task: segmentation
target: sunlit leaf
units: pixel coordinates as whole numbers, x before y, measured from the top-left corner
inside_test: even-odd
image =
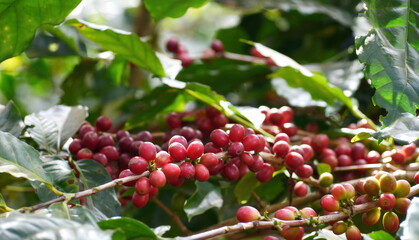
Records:
[[[0,130],[4,132],[8,132],[17,137],[20,136],[24,126],[21,115],[20,114],[16,106],[13,102],[14,101],[10,101],[4,108],[0,110]]]
[[[219,208],[223,205],[223,200],[220,189],[209,182],[200,182],[196,181],[196,185],[197,187],[194,193],[185,203],[184,210],[187,216],[189,221],[195,216],[199,215],[210,209],[215,207]]]
[[[189,7],[197,8],[203,5],[208,0],[145,0],[145,5],[152,16],[157,20],[162,18],[167,17],[177,18],[183,16]]]

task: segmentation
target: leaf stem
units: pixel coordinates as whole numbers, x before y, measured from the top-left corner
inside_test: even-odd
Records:
[[[182,222],[177,214],[172,211],[163,204],[158,198],[154,197],[152,197],[151,200],[155,202],[167,215],[169,215],[172,220],[179,228],[181,232],[185,235],[191,234],[190,233],[190,232]]]

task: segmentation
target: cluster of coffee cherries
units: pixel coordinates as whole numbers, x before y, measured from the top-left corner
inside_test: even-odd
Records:
[[[190,66],[193,62],[193,60],[189,55],[187,50],[186,47],[180,44],[179,43],[178,39],[174,38],[170,38],[166,43],[166,47],[169,52],[173,53],[175,58],[180,60],[182,63],[182,67],[186,67]],[[203,59],[210,59],[214,58],[216,53],[220,53],[224,51],[224,47],[222,42],[219,40],[214,40],[211,45],[211,49],[208,49],[204,51],[203,55]]]
[[[100,116],[96,121],[94,126],[87,122],[83,123],[79,130],[78,135],[69,146],[69,151],[75,156],[76,160],[85,159],[92,159],[96,161],[106,168],[106,169],[113,176],[113,168],[108,164],[119,159],[119,150],[115,146],[114,140],[111,135],[103,134],[109,131],[112,126],[112,121],[108,117],[104,116]]]
[[[392,211],[395,211],[401,214],[406,214],[408,206],[410,205],[410,201],[407,197],[410,191],[410,183],[405,180],[398,180],[392,175],[383,171],[379,171],[373,176],[369,177],[365,180],[362,180],[357,183],[355,187],[358,193],[362,195],[356,199],[356,204],[360,204],[378,199],[379,208],[373,209],[368,212],[363,214],[362,219],[366,225],[374,225],[379,219],[381,214],[381,210],[386,212],[383,217],[383,221],[382,223],[385,230],[389,232],[395,232],[399,226],[399,220],[397,214]]]

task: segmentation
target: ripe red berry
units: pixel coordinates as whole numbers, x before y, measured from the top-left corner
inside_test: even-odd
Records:
[[[376,151],[373,150],[371,151],[367,154],[366,161],[370,164],[378,163],[380,159],[380,153],[379,153]]]
[[[114,146],[114,141],[112,137],[113,136],[107,135],[102,135],[98,137],[98,143],[97,148],[100,149],[107,146]]]
[[[190,140],[194,138],[195,136],[195,132],[193,128],[186,126],[185,126],[180,129],[180,135],[184,137],[185,137],[185,139],[189,141]]]
[[[366,194],[362,195],[357,198],[356,197],[355,204],[357,205],[369,202],[373,200],[372,197]]]
[[[378,181],[375,177],[370,177],[366,179],[364,185],[364,189],[367,194],[371,196],[378,196],[378,195],[380,191],[380,185]]]
[[[204,147],[204,153],[218,153],[223,151],[223,150],[221,147],[217,147],[214,143],[210,142],[208,143],[206,143]]]
[[[314,133],[318,132],[319,128],[318,124],[314,122],[311,122],[307,124],[305,128],[306,130],[306,131]]]
[[[200,163],[204,165],[209,168],[216,166],[218,163],[218,159],[216,155],[217,154],[211,153],[205,153],[200,159]],[[252,159],[253,161],[253,158]]]
[[[352,158],[350,156],[346,155],[341,155],[337,158],[338,162],[338,165],[341,166],[351,166],[353,163]]]
[[[168,182],[171,186],[178,187],[182,185],[184,181],[184,178],[180,176],[178,178],[172,179],[168,179]]]
[[[130,137],[130,135],[128,131],[123,130],[119,130],[118,132],[117,130],[116,137],[117,141],[119,141],[123,138],[126,137]]]
[[[264,163],[262,167],[256,174],[256,178],[261,182],[265,182],[269,181],[272,177],[273,176],[274,168],[268,163]]]
[[[287,106],[281,106],[283,107],[279,108],[279,112],[281,113],[284,119],[283,118],[284,122],[285,123],[289,123],[293,121],[294,117],[294,113],[291,107]]]
[[[185,149],[188,147],[188,142],[186,138],[182,136],[178,135],[174,135],[174,136],[170,138],[169,142],[169,146],[174,143],[177,142],[183,145]]]
[[[189,162],[185,162],[180,165],[180,176],[186,180],[192,180],[195,176],[195,168],[193,164]]]
[[[219,114],[217,115],[211,119],[212,122],[214,127],[217,128],[221,128],[225,126],[228,122],[228,118],[224,115],[223,114]]]
[[[399,219],[397,215],[393,212],[390,211],[390,212],[385,213],[383,217],[383,226],[386,231],[391,232],[396,232],[399,227]]]
[[[346,235],[345,233],[347,240],[361,240],[362,238],[360,230],[354,225],[351,226],[347,228],[349,229],[346,230]]]
[[[353,160],[364,159],[366,158],[366,150],[365,146],[361,143],[359,142],[355,142],[357,143],[354,143],[351,149],[351,156]]]
[[[351,153],[351,149],[348,145],[344,144],[345,145],[339,145],[335,148],[335,152],[337,156],[344,155],[350,155]]]
[[[135,141],[152,142],[153,142],[153,138],[152,134],[148,131],[142,131],[138,133],[134,138]]]
[[[87,148],[84,148],[80,149],[77,153],[77,160],[84,159],[92,159],[93,155],[92,151],[89,149]]]
[[[199,181],[204,182],[202,181],[206,181],[210,178],[209,177],[210,174],[208,169],[205,165],[201,164],[198,164],[196,165],[195,166],[195,178]]]
[[[287,142],[289,145],[290,141],[289,136],[287,134],[283,133],[280,133],[276,135],[275,138],[274,142],[276,143],[277,142],[281,140]]]
[[[236,124],[230,129],[229,136],[230,140],[233,142],[240,142],[243,138],[245,133],[245,129],[242,125],[238,124]]]
[[[316,217],[317,217],[317,213],[310,207],[306,207],[300,210],[301,216],[303,218],[310,218],[311,216]]]
[[[132,158],[131,158],[128,165],[130,170],[135,174],[142,174],[145,170],[146,172],[147,166],[148,168],[148,163],[145,159],[141,157],[136,156]]]
[[[271,109],[267,117],[268,117],[270,123],[277,126],[282,126],[283,122],[284,123],[282,114],[277,110],[279,109]]]
[[[175,38],[171,38],[167,41],[166,46],[167,50],[173,53],[174,53],[178,52],[179,44],[177,39]]]
[[[244,147],[245,151],[252,151],[256,150],[259,146],[260,143],[259,138],[256,134],[249,134],[243,138],[242,143]]]
[[[235,156],[240,156],[244,151],[244,147],[242,143],[240,142],[233,142],[228,145],[227,150],[228,154],[234,157]]]
[[[252,165],[248,166],[251,171],[254,172],[258,172],[263,166],[264,162],[262,158],[258,155],[254,155],[253,158],[254,160]]]
[[[259,219],[260,215],[259,211],[255,208],[250,206],[241,206],[237,211],[236,216],[238,221],[241,222],[249,222],[256,221]]]
[[[95,153],[92,158],[94,160],[99,163],[103,166],[109,165],[108,164],[108,160],[105,154],[99,153]]]
[[[303,157],[299,153],[295,152],[289,152],[285,159],[285,163],[287,167],[293,170],[296,170],[303,165],[304,161]]]
[[[182,64],[183,67],[187,67],[191,65],[193,63],[193,59],[188,55],[190,54],[185,53],[181,53],[176,55],[177,59],[181,60]]]
[[[417,184],[419,184],[419,172],[417,172],[414,177],[414,182]]]
[[[156,157],[156,148],[154,144],[150,142],[145,142],[141,144],[138,151],[140,156],[144,158],[145,160],[150,161],[154,160]]]
[[[131,170],[127,169],[126,169],[122,171],[121,171],[118,177],[119,178],[124,178],[126,177],[135,175]],[[136,181],[134,179],[133,181],[127,182],[122,185],[127,186],[129,186],[130,187],[135,185]]]
[[[84,135],[89,132],[94,132],[95,130],[95,128],[93,126],[89,125],[84,125],[80,127],[79,134],[80,139],[83,139]]]
[[[313,157],[314,153],[314,152],[311,146],[307,144],[301,144],[300,147],[303,151],[303,154],[304,162],[310,161],[309,160]]]
[[[147,203],[149,199],[149,194],[141,195],[135,192],[134,193],[132,197],[132,201],[134,205],[138,208],[140,208],[144,207]]]
[[[291,123],[284,123],[281,127],[281,131],[285,133],[289,136],[292,137],[296,135],[298,130],[295,124]]]
[[[105,168],[111,177],[113,178],[113,171],[112,167],[108,165],[108,166],[105,167]]]
[[[351,184],[347,183],[342,183],[342,186],[345,188],[346,192],[346,197],[347,199],[351,199],[355,197],[356,193],[355,189]]]
[[[227,146],[228,143],[230,139],[229,138],[226,132],[225,132],[221,129],[215,129],[215,130],[211,132],[210,137],[211,141],[216,145],[219,147],[223,147]]]
[[[152,185],[157,188],[159,188],[163,187],[166,183],[166,177],[164,173],[160,170],[157,170],[150,173],[149,178],[151,185]]]
[[[190,143],[187,149],[187,157],[191,159],[197,159],[202,156],[202,155],[204,151],[204,146],[202,142],[200,141],[194,141]]]
[[[339,201],[332,196],[333,195],[328,194],[328,195],[323,196],[320,201],[321,207],[327,211],[331,212],[338,211],[340,207]]]
[[[278,157],[284,158],[288,154],[290,149],[289,145],[286,141],[280,140],[273,145],[272,150],[274,154]]]
[[[111,119],[105,116],[101,116],[96,120],[95,125],[96,129],[100,131],[105,132],[109,130],[112,126],[112,122]]]
[[[346,190],[344,186],[340,184],[335,184],[331,189],[331,193],[335,199],[339,200],[343,200],[347,198],[346,195]]]
[[[235,181],[239,179],[240,174],[239,169],[236,165],[232,163],[229,163],[225,165],[223,171],[223,176],[224,176],[230,181]]]
[[[412,143],[408,145],[404,145],[402,148],[403,153],[404,152],[406,157],[409,158],[413,156],[416,152],[416,144],[414,143]]]
[[[187,155],[187,152],[184,146],[178,142],[173,142],[175,143],[170,144],[168,150],[168,151],[172,158],[176,161],[180,161],[185,159]]]
[[[254,159],[252,155],[250,153],[244,152],[244,153],[240,155],[240,160],[244,163],[249,166],[253,164],[254,163]],[[202,158],[201,159],[202,161]]]
[[[216,175],[221,172],[224,167],[224,162],[222,159],[218,160],[217,166],[216,164],[214,167],[208,168],[209,173],[212,175]]]
[[[162,167],[162,170],[168,180],[170,180],[177,179],[180,175],[180,173],[181,171],[179,166],[173,163],[168,163]]]
[[[391,157],[392,161],[399,164],[403,164],[406,160],[406,157],[405,152],[400,149],[393,149],[391,152]]]
[[[142,177],[136,181],[135,188],[135,192],[141,195],[148,194],[150,191],[150,183],[149,179],[145,177]]]
[[[308,192],[308,188],[307,184],[306,184],[302,181],[298,182],[294,187],[294,192],[297,197],[302,197],[306,196]]]
[[[82,140],[81,140],[77,138],[75,138],[71,144],[69,146],[69,151],[73,154],[77,154],[78,151],[83,148],[82,145]]]
[[[325,158],[331,156],[336,157],[336,155],[335,151],[331,150],[333,149],[328,148],[324,148],[323,150],[322,148],[321,154],[321,158]]]
[[[86,148],[88,148],[93,151],[94,150],[95,150],[97,146],[99,141],[97,132],[92,131],[85,134],[82,140],[82,145]]]
[[[131,143],[132,145],[133,140],[132,138],[128,136],[129,137],[123,137],[119,140],[118,145],[119,143],[119,147],[122,152],[130,152],[131,148]]]
[[[396,198],[395,198],[394,194],[390,193],[382,193],[379,198],[379,205],[383,210],[388,211],[394,208],[396,202]]]
[[[166,123],[168,126],[168,127],[172,129],[179,128],[181,127],[182,123],[180,115],[174,112],[170,112],[172,113],[167,114],[166,119]]]
[[[329,143],[329,137],[325,134],[317,134],[319,135],[315,135],[312,140],[311,145],[314,151],[319,153],[324,149],[328,147]]]
[[[164,151],[161,151],[156,154],[156,158],[155,160],[156,166],[160,168],[169,163],[172,163],[173,161],[173,160],[171,156],[168,152]]]
[[[396,198],[396,203],[394,207],[395,211],[401,214],[406,214],[407,212],[407,210],[411,202],[410,199],[406,198],[398,198],[397,200]]]
[[[303,179],[311,177],[313,174],[313,168],[309,165],[304,164],[304,165],[297,169],[296,172],[297,176]]]
[[[214,40],[211,44],[211,48],[216,52],[222,52],[224,51],[224,47],[222,42],[219,40]]]
[[[280,233],[282,237],[287,240],[300,240],[303,238],[304,234],[304,228],[302,227],[294,227],[284,226],[282,229],[282,231]]]
[[[157,195],[158,191],[158,188],[157,188],[152,185],[150,187],[149,197],[153,197],[153,196]]]
[[[99,151],[102,153],[106,156],[109,162],[116,161],[119,157],[119,153],[116,147],[112,146],[107,146],[103,148]]]

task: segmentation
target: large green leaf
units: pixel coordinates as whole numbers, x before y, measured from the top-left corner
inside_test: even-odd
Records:
[[[363,0],[367,8],[366,14],[373,27],[366,36],[359,37],[356,41],[357,52],[360,62],[366,64],[364,72],[367,79],[371,80],[371,85],[377,89],[373,97],[374,103],[386,109],[388,113],[386,117],[382,119],[385,126],[395,121],[403,112],[408,112],[414,114],[419,107],[419,26],[419,1],[413,0]]]
[[[63,21],[68,14],[79,4],[81,0],[32,0],[28,1],[18,0],[6,0],[1,2],[0,7],[0,42],[2,46],[0,49],[0,62],[8,58],[18,55],[29,46],[33,38],[37,28],[44,24],[58,24]]]
[[[195,183],[197,188],[194,193],[185,203],[184,210],[187,216],[189,221],[195,216],[199,215],[210,209],[215,207],[219,208],[223,205],[223,200],[220,189],[215,186],[209,182],[200,182],[196,181]]]
[[[77,178],[75,177],[73,169],[69,165],[67,161],[56,157],[42,157],[41,159],[43,162],[42,166],[45,171],[51,176],[54,187],[60,191],[68,193],[75,193],[79,191],[79,188],[77,184]],[[41,201],[47,201],[57,197],[51,192],[45,185],[44,183],[38,182],[31,182],[32,186],[37,190],[37,194]]]
[[[5,218],[0,218],[0,225],[1,239],[14,240],[20,240],[24,239],[39,240],[47,239],[51,240],[70,239],[92,239],[111,240],[112,232],[110,231],[103,231],[97,227],[87,224],[81,224],[77,222],[69,220],[44,216],[24,214],[20,214]]]
[[[33,126],[34,127],[28,129],[30,136],[38,143],[40,147],[50,151],[55,151],[64,145],[67,140],[76,133],[79,128],[84,121],[88,114],[87,108],[80,106],[69,107],[69,106],[58,105],[47,110],[32,114],[25,117],[25,124]]]
[[[6,172],[16,177],[22,177],[27,179],[31,181],[39,181],[44,183],[49,186],[52,186],[52,179],[50,175],[44,170],[42,166],[42,162],[40,158],[39,152],[32,147],[8,133],[0,132],[0,172]]]
[[[183,16],[187,10],[191,7],[196,8],[201,7],[208,0],[145,0],[145,5],[148,10],[153,17],[158,20],[162,18],[167,17],[177,18]]]
[[[376,240],[392,240],[394,239],[392,235],[382,230],[378,231],[377,231],[369,233],[368,235],[371,239]]]
[[[13,102],[14,101],[10,101],[1,111],[0,109],[0,130],[4,132],[8,132],[17,137],[21,134],[24,125],[22,121],[22,118],[16,106]]]
[[[125,235],[126,239],[134,239],[132,238],[139,239],[159,239],[156,235],[148,226],[141,222],[137,220],[130,218],[124,217],[116,218],[105,220],[98,222],[99,227],[104,230],[112,229],[113,230],[119,230]]]
[[[103,220],[112,217],[116,216],[120,216],[121,212],[121,205],[117,198],[116,193],[114,188],[109,188],[86,198],[86,205],[89,209],[93,211],[98,220]],[[93,160],[81,160],[74,163],[80,168],[80,180],[83,185],[83,189],[89,189],[112,181],[111,177],[105,168],[97,162]]]
[[[165,73],[161,63],[150,45],[140,40],[140,38],[136,34],[114,29],[104,26],[97,25],[79,20],[72,19],[66,22],[66,24],[74,26],[83,36],[97,44],[104,49],[111,51],[120,56],[123,57],[150,72],[160,76],[165,76]]]
[[[249,199],[253,190],[260,184],[258,180],[256,179],[256,175],[252,172],[250,172],[243,176],[234,188],[234,194],[239,204],[243,204],[247,202]]]
[[[404,144],[416,141],[419,137],[419,117],[415,117],[415,116],[409,113],[402,113],[399,118],[385,128],[371,134],[375,138],[377,139],[391,137],[397,141]]]
[[[68,204],[64,202],[60,202],[52,204],[48,208],[49,212],[51,215],[53,217],[72,220],[82,224],[91,224],[89,225],[97,226],[97,220],[92,211],[83,206],[78,206],[72,207],[70,208]]]

